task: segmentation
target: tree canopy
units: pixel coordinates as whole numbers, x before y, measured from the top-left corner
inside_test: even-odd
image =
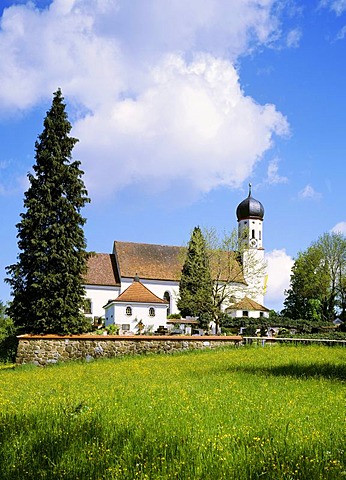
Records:
[[[76,333],[83,330],[84,318],[81,312],[84,292],[82,275],[86,270],[87,253],[83,226],[86,220],[81,216],[81,210],[89,200],[83,181],[79,161],[72,161],[72,151],[78,140],[69,136],[71,125],[68,119],[60,89],[54,94],[51,107],[44,120],[44,128],[35,144],[35,164],[33,168],[34,173],[28,173],[30,187],[25,194],[24,203],[25,212],[21,214],[21,221],[17,224],[19,253],[16,263],[7,267],[7,281],[11,286],[13,297],[9,312],[14,322],[22,331],[36,333]]]
[[[287,290],[284,304],[283,315],[296,319],[300,318],[310,320],[325,320],[332,321],[338,314],[342,319],[346,319],[346,239],[341,233],[325,233],[309,246],[307,250],[298,254],[292,269],[290,288]]]
[[[187,248],[185,261],[182,270],[179,288],[179,296],[177,305],[183,317],[189,316],[198,317],[201,328],[206,328],[212,319],[213,309],[213,282],[211,276],[209,262],[205,240],[200,227],[195,227],[193,231]]]

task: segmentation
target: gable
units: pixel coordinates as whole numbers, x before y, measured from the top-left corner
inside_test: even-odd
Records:
[[[135,280],[129,287],[114,300],[114,303],[122,302],[129,303],[140,303],[159,304],[168,305],[168,302],[158,297],[140,282]]]
[[[226,311],[242,310],[245,311],[258,311],[269,312],[270,310],[264,306],[245,296],[243,299],[242,299],[237,303],[227,308]]]

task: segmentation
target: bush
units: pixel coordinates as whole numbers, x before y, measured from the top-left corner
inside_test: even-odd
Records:
[[[16,336],[17,332],[13,322],[9,317],[5,316],[0,316],[0,362],[14,362],[17,350],[18,341]]]
[[[112,325],[108,325],[105,329],[109,335],[118,335],[119,333],[119,329],[120,329],[119,325],[111,324]]]

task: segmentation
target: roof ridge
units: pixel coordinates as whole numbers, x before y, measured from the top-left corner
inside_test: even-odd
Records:
[[[114,243],[123,243],[135,245],[144,245],[153,246],[168,247],[183,248],[187,248],[187,247],[179,245],[172,245],[153,243],[140,242],[128,241],[124,241],[114,240]]]

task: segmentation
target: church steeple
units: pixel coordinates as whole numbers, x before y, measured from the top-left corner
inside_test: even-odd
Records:
[[[262,203],[252,197],[252,186],[249,182],[249,192],[248,197],[241,202],[238,206],[236,212],[238,223],[238,237],[241,242],[246,242],[248,247],[252,248],[263,249],[263,227],[264,209]]]

